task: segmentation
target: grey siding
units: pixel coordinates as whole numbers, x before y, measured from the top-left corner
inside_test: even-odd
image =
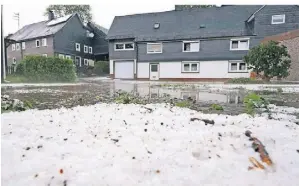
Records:
[[[282,5],[278,6],[266,6],[259,12],[255,15],[255,32],[259,37],[275,35],[281,33],[297,29],[299,29],[299,6],[291,5]],[[283,24],[271,24],[272,19],[272,15],[279,15],[281,14],[285,14],[285,23]]]
[[[62,29],[55,34],[54,39],[54,52],[58,54],[62,54],[74,56],[79,56],[82,58],[92,59],[94,58],[93,54],[85,53],[84,52],[84,45],[90,46],[94,46],[92,44],[92,38],[87,37],[86,34],[86,30],[81,23],[78,17],[74,15],[67,23]],[[80,43],[80,52],[75,50],[75,43]]]
[[[163,45],[163,52],[154,54],[147,54],[147,43],[138,43],[138,62],[146,62],[157,61],[161,62],[166,61],[176,61],[199,60],[238,60],[243,58],[249,51],[230,51],[230,38],[224,39],[202,40],[200,42],[200,52],[182,52],[182,41],[164,42]],[[254,43],[259,42],[252,38],[250,40],[250,47],[252,42]]]
[[[7,49],[7,54],[8,66],[11,66],[13,61],[13,58],[16,58],[18,65],[18,62],[22,59],[22,55],[24,57],[28,55],[38,55],[47,54],[48,56],[52,56],[54,55],[53,46],[53,38],[52,36],[48,36],[47,39],[47,46],[41,46],[37,48],[35,43],[37,39],[39,39],[40,40],[40,44],[42,44],[41,41],[45,37],[39,38],[34,39],[25,41],[25,48],[26,49],[22,50],[21,43],[20,41],[20,50],[18,50],[12,51],[12,46],[10,45]]]
[[[109,42],[109,56],[110,60],[125,59],[136,59],[136,43],[134,43],[134,50],[117,51],[114,50],[114,45],[115,43],[128,42],[133,42],[133,40],[131,39],[128,39],[124,40],[114,40]]]

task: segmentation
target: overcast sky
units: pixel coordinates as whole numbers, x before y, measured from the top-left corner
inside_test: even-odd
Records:
[[[114,16],[121,15],[125,15],[138,13],[153,12],[165,11],[174,9],[175,3],[170,0],[159,0],[159,5],[158,7],[156,3],[152,2],[157,0],[151,0],[151,3],[144,3],[139,1],[135,1],[134,3],[129,4],[122,1],[115,3],[116,0],[109,0],[110,3],[100,4],[91,4],[92,9],[93,19],[96,23],[107,28],[109,28],[113,20]],[[48,4],[22,5],[14,4],[12,5],[6,4],[3,6],[4,20],[4,34],[13,33],[18,30],[18,24],[16,20],[14,20],[13,16],[15,12],[19,12],[20,16],[20,28],[25,25],[45,20],[47,18],[43,14]]]

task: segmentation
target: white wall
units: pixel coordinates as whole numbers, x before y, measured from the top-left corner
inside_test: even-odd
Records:
[[[182,73],[181,70],[181,62],[160,62],[160,74],[159,78],[229,78],[246,77],[250,77],[250,73],[228,73],[228,61],[200,61],[200,72],[198,73]],[[145,63],[141,62],[143,63],[138,63],[138,78],[149,78],[149,63]]]
[[[144,62],[141,62],[137,63],[137,78],[149,78],[149,63]]]
[[[109,66],[110,70],[110,74],[114,74],[113,64],[113,60],[110,60],[109,64],[110,68]]]

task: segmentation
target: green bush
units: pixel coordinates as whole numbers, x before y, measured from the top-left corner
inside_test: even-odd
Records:
[[[109,74],[110,72],[109,65],[109,61],[98,61],[96,62],[95,63],[95,74]]]
[[[18,64],[16,68],[16,74],[19,75],[24,75],[25,68],[25,64],[26,63],[22,62]]]
[[[72,82],[76,80],[76,75],[75,68],[72,61],[68,59],[62,59],[55,57],[32,56],[31,56],[26,56],[24,60],[20,63],[24,63],[24,76],[29,80],[35,82]]]
[[[216,110],[223,111],[224,110],[222,106],[217,104],[212,104],[211,106],[211,110]]]
[[[245,110],[247,114],[254,115],[256,112],[256,108],[267,108],[267,107],[269,103],[262,97],[254,93],[250,93],[252,94],[248,94],[244,99]]]
[[[175,105],[175,106],[185,108],[189,108],[191,105],[192,104],[188,101],[179,101],[181,102],[177,102]]]

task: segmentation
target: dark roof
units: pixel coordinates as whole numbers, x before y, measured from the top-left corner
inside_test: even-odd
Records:
[[[45,36],[52,35],[59,31],[66,23],[70,18],[79,14],[75,13],[74,14],[65,16],[63,17],[57,18],[53,20],[49,21],[50,20],[44,21],[43,21],[27,25],[22,28],[15,33],[9,36],[8,39],[11,39],[16,41],[20,41],[25,40],[32,39]],[[51,22],[56,21],[57,23],[52,25],[48,25],[49,22],[53,21]],[[79,16],[78,16],[79,18],[81,17]]]
[[[214,7],[188,10],[177,10],[162,12],[130,15],[124,16],[116,16],[109,30],[107,39],[114,39],[135,38],[136,41],[167,40],[177,39],[200,38],[235,36],[249,35],[244,23],[253,13],[259,9],[263,5],[243,5],[237,6],[231,5],[233,6]],[[153,27],[155,23],[160,23],[160,28],[156,29]],[[200,28],[200,26],[204,26],[206,28]]]

